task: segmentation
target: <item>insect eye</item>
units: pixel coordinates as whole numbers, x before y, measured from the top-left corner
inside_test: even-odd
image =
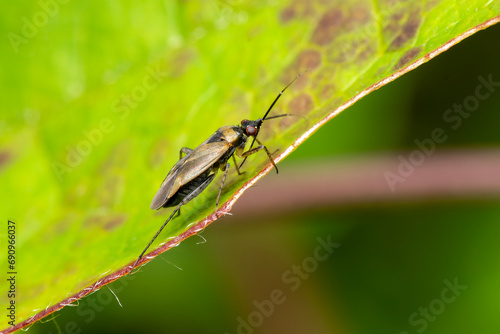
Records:
[[[255,127],[251,126],[247,126],[246,129],[246,134],[249,136],[255,136],[257,132],[257,129]]]

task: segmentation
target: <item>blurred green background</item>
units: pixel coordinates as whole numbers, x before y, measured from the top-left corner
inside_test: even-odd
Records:
[[[389,186],[380,190],[380,200],[363,200],[363,185],[345,193],[358,192],[361,199],[348,201],[344,204],[307,201],[288,209],[264,210],[244,204],[246,197],[251,195],[251,188],[235,206],[235,215],[222,218],[202,233],[203,238],[193,237],[155,259],[137,274],[114,282],[108,286],[118,296],[122,308],[107,287],[81,300],[76,307],[67,307],[56,313],[55,320],[33,325],[28,333],[274,333],[279,332],[302,333],[492,333],[500,331],[500,321],[496,315],[498,310],[500,272],[497,262],[500,252],[498,241],[500,216],[499,190],[488,193],[477,191],[433,195],[431,186],[423,195],[394,200],[406,184],[400,184],[392,196]],[[258,183],[256,189],[277,178],[293,182],[307,181],[308,169],[314,174],[316,164],[341,164],[359,159],[375,160],[377,156],[389,157],[397,167],[399,154],[406,155],[416,148],[414,140],[426,138],[437,127],[444,127],[443,116],[445,111],[474,93],[480,76],[500,81],[499,47],[500,27],[494,26],[467,39],[435,59],[366,97],[322,128],[279,165],[281,174],[267,176]],[[450,137],[436,148],[436,156],[452,151],[467,158],[469,153],[487,151],[493,159],[499,155],[500,93],[496,91],[454,131],[446,132]],[[55,55],[60,71],[36,74],[40,80],[33,96],[51,95],[43,81],[55,76],[78,77],[81,73],[64,62],[72,61]],[[99,26],[76,39],[61,36],[69,49],[82,47],[94,35],[102,34],[107,26]],[[4,62],[2,87],[4,94],[9,94],[10,81],[23,81]],[[188,99],[204,90],[210,100],[210,82],[193,82],[193,92],[186,92]],[[232,89],[235,73],[209,74],[221,81],[216,84]],[[102,87],[94,83],[96,96],[110,102],[101,108],[109,108],[116,93],[101,92]],[[140,110],[155,108],[164,96],[155,93],[141,105]],[[147,58],[146,50],[154,49],[151,45],[141,48],[135,43],[128,57]],[[138,132],[162,132],[160,123],[156,129],[144,128],[139,115],[133,115]],[[84,66],[107,66],[99,51]],[[336,244],[333,254],[316,251],[327,239]],[[54,112],[52,118],[71,123],[71,115]],[[31,42],[43,52],[45,44],[55,41],[37,39]],[[208,121],[209,133],[220,125],[210,123],[211,112],[201,113]],[[65,87],[69,99],[84,88]],[[306,274],[291,273],[298,266],[305,266],[310,272]],[[182,123],[186,114],[170,112],[170,116]],[[76,171],[65,186],[71,187],[82,171]],[[470,180],[482,172],[481,168],[470,168]],[[45,140],[57,142],[58,136],[45,132]],[[155,36],[148,36],[154,29],[144,29],[143,35],[156,41]],[[1,124],[15,128],[15,118]],[[89,108],[93,108],[92,95],[87,93]],[[325,255],[319,262],[311,259],[317,254]],[[459,286],[454,294],[450,289],[457,281]],[[297,192],[307,194],[310,189],[298,188]],[[126,129],[113,133],[119,139]],[[143,21],[138,20],[136,29],[140,31]],[[252,106],[252,113],[258,114],[259,107]],[[32,68],[41,69],[32,58]],[[280,53],[286,58],[286,50],[277,48]],[[238,123],[237,116],[226,124]],[[92,91],[92,80],[85,89]],[[177,40],[164,41],[175,46]],[[270,306],[269,299],[280,300]],[[211,110],[210,102],[203,109]],[[281,85],[277,83],[266,93]],[[298,168],[301,178],[294,173]]]

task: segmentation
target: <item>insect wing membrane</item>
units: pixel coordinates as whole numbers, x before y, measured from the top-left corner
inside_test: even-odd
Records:
[[[198,176],[212,166],[226,153],[229,148],[229,144],[225,141],[220,141],[218,142],[213,142],[201,145],[193,152],[180,169],[180,173],[176,180],[176,185],[178,182],[178,187],[186,184]]]
[[[154,197],[150,207],[153,211],[154,210],[161,208],[166,202],[175,192],[171,191],[176,179],[179,172],[179,168],[183,165],[190,155],[190,153],[179,160],[172,168],[161,184],[160,188]]]
[[[171,190],[176,178],[177,178],[178,172],[178,171],[172,174],[169,174],[162,184],[160,188],[153,199],[152,204],[151,202],[150,208],[154,210],[158,209],[164,205],[171,196]]]

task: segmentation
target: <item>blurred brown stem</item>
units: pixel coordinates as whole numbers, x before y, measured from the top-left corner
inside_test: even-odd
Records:
[[[413,173],[410,166],[401,167],[401,160],[409,160],[410,152],[390,154],[354,157],[332,160],[308,160],[298,164],[281,164],[281,172],[278,176],[270,173],[254,187],[245,193],[242,201],[235,205],[232,211],[236,216],[259,214],[300,211],[308,209],[352,205],[398,202],[404,201],[409,202],[445,199],[500,199],[500,150],[462,150],[438,151],[425,158],[422,164],[414,167]],[[386,173],[391,172],[398,176],[398,167],[408,172],[403,182],[395,182],[392,191],[386,179]]]

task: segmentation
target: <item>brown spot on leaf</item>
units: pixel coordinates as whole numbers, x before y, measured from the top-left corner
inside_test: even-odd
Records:
[[[419,54],[422,48],[420,47],[415,47],[405,52],[393,69],[396,70],[400,69],[401,68],[409,62],[417,55]]]
[[[375,46],[372,44],[366,44],[358,56],[358,61],[361,62],[365,61],[371,58],[371,56],[375,54]]]
[[[288,22],[294,18],[296,14],[296,9],[293,7],[288,7],[281,12],[280,18],[283,23],[287,23]]]
[[[315,78],[312,79],[312,89],[316,92],[320,92],[318,97],[320,101],[324,101],[325,97],[329,99],[332,95],[335,87],[332,81],[334,80],[336,71],[337,71],[337,67],[329,66],[325,66],[317,73]]]
[[[288,105],[288,109],[290,113],[304,115],[308,113],[312,108],[313,107],[313,103],[312,99],[309,95],[305,94],[302,94],[292,99]]]
[[[327,100],[333,97],[335,92],[335,85],[331,84],[327,84],[322,87],[320,94],[320,98],[323,100]]]
[[[328,55],[328,60],[332,63],[337,63],[352,62],[354,57],[355,57],[357,52],[357,48],[359,47],[359,43],[357,39],[353,39],[351,40],[344,40],[337,43],[336,48],[330,48]]]
[[[5,151],[1,152],[0,153],[0,167],[8,162],[11,158],[11,154],[9,152]]]
[[[98,226],[104,229],[105,230],[110,231],[121,225],[122,223],[126,221],[126,215],[124,214],[120,214],[116,215],[108,215],[110,216],[102,215],[94,215],[86,219],[85,224],[85,225],[92,226]]]
[[[312,110],[313,106],[313,102],[312,98],[308,95],[304,93],[294,98],[288,103],[288,107],[287,112],[296,115],[306,115]],[[283,129],[290,127],[290,125],[298,121],[301,118],[292,116],[290,117],[283,117],[280,122],[279,125],[280,128]]]
[[[413,38],[416,34],[421,23],[421,19],[420,10],[414,10],[407,15],[407,21],[400,29],[400,31],[392,42],[388,49],[389,51],[393,51],[399,49],[407,42]],[[394,19],[394,17],[390,19]]]
[[[372,40],[365,38],[362,39],[358,38],[347,41],[340,42],[337,44],[338,48],[333,50],[332,54],[328,54],[328,60],[332,62],[337,64],[342,63],[349,63],[351,64],[356,63],[360,65],[363,62],[369,59],[375,52],[376,48],[375,44]]]
[[[318,10],[315,6],[318,4],[313,1],[296,0],[291,3],[289,7],[285,8],[280,14],[280,20],[284,23],[286,23],[293,19],[300,20],[315,17]]]
[[[371,17],[369,9],[364,2],[363,3],[359,3],[353,6],[348,15],[345,19],[343,25],[347,30],[357,29],[366,24],[369,23]]]
[[[291,117],[285,117],[280,120],[279,127],[282,129],[286,129],[290,127],[290,126],[297,120],[293,119],[297,117],[289,116]]]
[[[297,65],[299,73],[301,73],[307,70],[311,71],[318,67],[321,61],[321,56],[319,52],[314,50],[305,50],[298,56],[297,61]]]
[[[404,3],[404,1],[398,0],[380,0],[379,3],[379,7],[382,8],[388,7],[390,8],[396,5],[398,5],[398,2],[400,2]]]
[[[330,43],[334,40],[335,36],[338,32],[342,26],[343,14],[341,10],[337,9],[332,9],[323,15],[315,29],[312,36],[312,40],[315,44],[323,46]]]
[[[118,215],[120,216],[109,217],[106,222],[105,221],[104,228],[109,231],[110,231],[121,225],[126,220],[126,216],[124,215]]]

